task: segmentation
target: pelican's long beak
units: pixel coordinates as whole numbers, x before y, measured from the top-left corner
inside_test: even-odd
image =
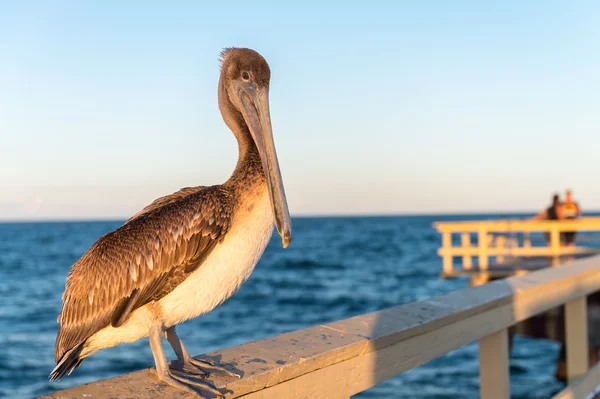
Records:
[[[286,198],[274,142],[270,117],[268,94],[268,88],[256,88],[249,92],[246,90],[236,90],[242,105],[241,110],[259,152],[268,187],[276,227],[282,239],[283,247],[286,248],[291,241],[291,222]]]

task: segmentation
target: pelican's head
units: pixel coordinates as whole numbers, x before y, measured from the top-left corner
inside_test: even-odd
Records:
[[[227,48],[221,54],[222,62],[219,95],[227,97],[219,101],[227,100],[243,118],[243,123],[247,126],[260,156],[269,192],[276,227],[282,239],[283,247],[287,247],[291,241],[291,221],[274,143],[269,108],[269,93],[270,71],[269,65],[263,57],[254,50],[243,48]],[[226,119],[228,126],[231,122]]]

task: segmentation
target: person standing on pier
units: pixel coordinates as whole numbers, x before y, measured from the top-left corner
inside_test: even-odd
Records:
[[[561,202],[558,194],[554,194],[552,198],[552,202],[550,206],[540,212],[531,219],[533,220],[560,220],[564,219],[563,210]],[[549,234],[546,239],[549,240]]]
[[[567,190],[565,194],[565,201],[562,205],[562,213],[564,218],[568,220],[573,220],[578,218],[581,214],[581,210],[577,202],[573,201],[572,194],[571,190]],[[574,231],[563,232],[563,236],[562,238],[565,246],[574,248],[575,244],[575,240],[576,232]]]
[[[564,220],[562,205],[558,194],[554,194],[552,198],[552,204],[547,208],[542,211],[533,217],[532,220]],[[544,234],[545,240],[549,246],[551,242],[550,232],[545,231]],[[549,263],[552,264],[553,263],[553,259],[552,255],[549,259]]]

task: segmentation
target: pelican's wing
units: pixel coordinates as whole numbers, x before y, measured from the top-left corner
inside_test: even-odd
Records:
[[[160,199],[118,229],[100,238],[73,266],[67,278],[62,310],[58,318],[60,325],[56,341],[55,359],[58,364],[65,355],[82,346],[89,337],[106,326],[118,327],[126,321],[131,312],[149,302],[158,300],[170,292],[201,264],[214,247],[222,240],[230,227],[233,210],[233,197],[226,187],[212,186],[182,194],[181,191]],[[62,375],[53,375],[58,379]]]
[[[162,206],[175,201],[188,195],[202,190],[207,187],[201,186],[196,187],[187,187],[183,188],[176,192],[156,199],[151,203],[131,217],[126,223],[142,215],[146,214],[151,211]]]

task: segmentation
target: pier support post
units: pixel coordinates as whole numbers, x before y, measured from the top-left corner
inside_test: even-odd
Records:
[[[589,368],[588,345],[587,310],[587,297],[585,296],[570,301],[565,304],[565,340],[566,350],[567,378],[569,382],[585,374]]]
[[[452,247],[452,232],[443,232],[442,237],[442,247],[444,251],[443,256],[443,270],[444,274],[448,275],[452,273],[453,265],[453,258],[450,250]]]
[[[478,235],[478,241],[479,251],[478,255],[479,259],[478,258],[479,269],[482,271],[488,269],[488,241],[487,230],[484,228],[480,228]]]
[[[488,244],[489,246],[487,230],[484,228],[480,228],[478,234],[478,259],[479,275],[480,283],[483,284],[487,283],[489,280],[488,268],[489,264],[488,251]]]
[[[469,232],[463,232],[461,235],[461,243],[463,250],[466,249],[470,249],[471,247],[471,237]],[[472,258],[470,254],[471,253],[465,252],[465,255],[463,255],[463,266],[464,270],[470,270],[472,267]]]
[[[479,340],[480,388],[480,399],[510,399],[509,358],[508,330],[505,328],[483,338]]]
[[[550,240],[553,263],[552,267],[559,264],[559,257],[561,249],[560,238],[560,232],[556,223],[553,223],[550,233]]]
[[[506,237],[503,235],[501,235],[496,238],[496,246],[499,251],[498,256],[497,254],[496,261],[499,263],[504,263],[505,259],[504,251],[506,246]]]

